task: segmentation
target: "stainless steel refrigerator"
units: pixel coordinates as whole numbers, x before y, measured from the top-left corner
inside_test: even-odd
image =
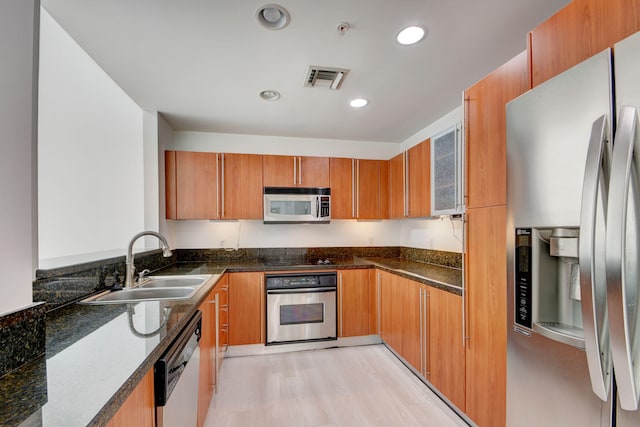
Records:
[[[531,90],[507,105],[508,221],[508,319],[507,426],[614,426],[621,427],[640,426],[638,403],[640,392],[640,129],[636,108],[640,110],[640,37],[638,33]]]

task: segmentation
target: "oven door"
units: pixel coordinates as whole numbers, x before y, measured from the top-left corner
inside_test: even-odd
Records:
[[[267,290],[267,321],[266,326],[267,344],[333,339],[337,339],[336,304],[336,287],[323,287],[321,288],[282,289]]]

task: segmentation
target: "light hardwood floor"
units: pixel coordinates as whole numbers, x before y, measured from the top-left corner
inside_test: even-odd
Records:
[[[291,426],[461,426],[467,425],[440,400],[382,345],[373,345],[255,356],[225,358],[220,374],[219,392],[214,396],[204,427]]]

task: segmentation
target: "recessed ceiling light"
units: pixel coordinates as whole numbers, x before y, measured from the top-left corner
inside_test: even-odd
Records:
[[[397,35],[396,39],[400,44],[405,45],[411,45],[416,43],[423,39],[425,35],[425,31],[422,27],[416,26],[409,26],[400,31]]]
[[[287,26],[290,20],[290,16],[288,12],[284,7],[274,4],[268,4],[259,8],[256,12],[256,18],[261,25],[268,29],[275,30],[281,29]]]
[[[277,91],[273,90],[265,90],[261,92],[260,92],[259,96],[264,100],[270,101],[274,101],[279,99],[281,94]]]
[[[350,106],[354,108],[360,108],[365,106],[368,104],[368,100],[367,100],[363,98],[357,98],[350,101]]]

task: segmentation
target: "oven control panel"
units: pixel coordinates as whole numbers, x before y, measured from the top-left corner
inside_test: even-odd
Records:
[[[326,273],[305,273],[283,274],[271,274],[265,275],[265,286],[267,290],[278,289],[306,288],[321,287],[333,287],[337,286],[337,272],[328,272]]]

